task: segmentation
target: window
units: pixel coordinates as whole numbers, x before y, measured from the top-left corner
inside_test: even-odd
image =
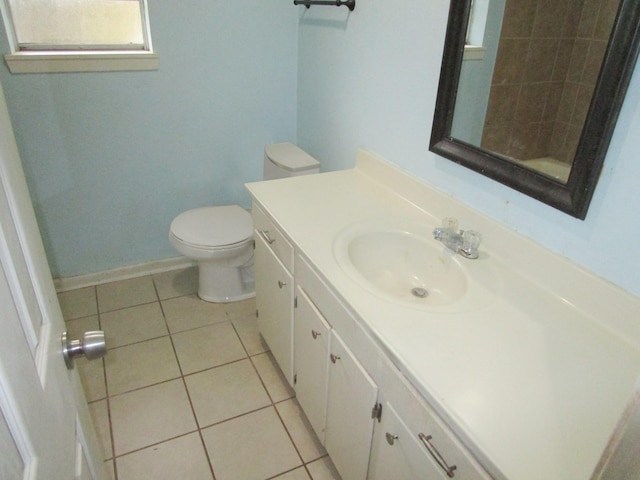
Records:
[[[482,60],[486,49],[484,45],[485,41],[485,31],[487,20],[490,0],[471,0],[470,13],[466,37],[464,55],[464,60]]]
[[[12,73],[116,70],[141,70],[156,69],[158,60],[152,49],[148,21],[146,0],[2,0],[2,13],[12,50],[10,54],[5,57]]]

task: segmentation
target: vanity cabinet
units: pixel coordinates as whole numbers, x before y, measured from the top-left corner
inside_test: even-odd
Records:
[[[378,388],[370,376],[344,342],[339,333],[341,327],[347,326],[354,320],[325,287],[303,258],[297,257],[296,262],[296,275],[295,346],[296,395],[302,408],[342,477],[351,480],[365,480],[367,475],[373,426],[372,410],[376,404]]]
[[[256,296],[259,329],[285,376],[295,389],[298,401],[341,476],[346,480],[383,480],[391,478],[437,480],[451,478],[466,480],[491,480],[487,473],[437,416],[365,330],[357,319],[304,257],[296,254],[294,271],[294,249],[282,232],[258,206],[254,206]]]
[[[293,277],[292,273],[293,259],[293,248],[286,238],[276,226],[258,206],[254,205],[252,212],[254,222],[255,252],[254,265],[255,273],[257,318],[259,329],[271,352],[288,382],[293,386]]]

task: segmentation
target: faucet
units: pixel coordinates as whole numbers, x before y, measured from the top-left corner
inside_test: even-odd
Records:
[[[434,229],[433,232],[434,238],[442,243],[449,249],[456,253],[458,253],[464,257],[470,259],[474,259],[478,258],[478,250],[481,240],[481,234],[475,231],[471,230],[466,231],[458,230],[458,220],[452,217],[443,218],[442,226]]]

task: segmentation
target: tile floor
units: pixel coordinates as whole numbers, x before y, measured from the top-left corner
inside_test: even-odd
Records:
[[[77,362],[79,370],[109,472],[114,480],[174,479],[257,480],[340,480],[295,400],[293,390],[288,386],[257,330],[254,300],[228,304],[213,304],[198,300],[196,270],[191,268],[60,293],[59,298],[71,337],[78,338],[84,330],[100,329],[105,331],[109,352],[103,360]]]

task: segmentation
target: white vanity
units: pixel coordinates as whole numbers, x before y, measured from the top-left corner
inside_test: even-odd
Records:
[[[354,170],[248,184],[252,196],[256,246],[255,267],[259,327],[308,418],[344,480],[429,479],[589,480],[636,386],[640,371],[640,300],[366,152],[360,150]],[[477,260],[462,258],[433,239],[432,231],[444,217],[457,217],[462,228],[480,231],[483,237]],[[422,279],[414,286],[409,277]]]

